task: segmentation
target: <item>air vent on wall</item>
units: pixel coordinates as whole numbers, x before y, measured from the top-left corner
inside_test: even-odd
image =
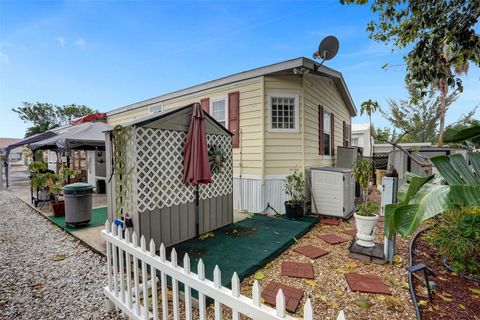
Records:
[[[159,112],[163,111],[163,103],[159,103],[161,104],[157,104],[155,105],[149,106],[149,113],[152,113]]]

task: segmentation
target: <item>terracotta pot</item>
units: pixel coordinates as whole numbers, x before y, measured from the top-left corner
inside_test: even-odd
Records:
[[[50,202],[50,205],[52,213],[57,217],[64,216],[65,214],[65,205],[63,200],[59,200],[61,201]]]
[[[356,223],[357,234],[356,235],[357,239],[356,243],[361,246],[366,247],[372,247],[376,246],[374,241],[375,239],[377,220],[378,222],[379,217],[378,215],[370,216],[366,216],[358,215],[356,212],[354,215]]]

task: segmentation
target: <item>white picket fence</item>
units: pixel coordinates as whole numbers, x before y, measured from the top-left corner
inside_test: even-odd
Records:
[[[246,297],[240,293],[240,280],[235,272],[232,277],[230,289],[221,285],[221,271],[217,265],[214,270],[213,282],[205,278],[205,270],[203,260],[199,260],[196,274],[190,271],[190,259],[187,253],[183,259],[183,267],[177,265],[177,254],[174,248],[171,252],[171,261],[166,260],[166,250],[162,243],[159,249],[160,255],[156,254],[155,242],[151,240],[147,251],[145,238],[141,235],[139,247],[137,236],[134,231],[131,236],[126,229],[123,235],[122,229],[106,221],[106,229],[102,231],[102,237],[106,240],[107,258],[108,285],[104,288],[105,295],[115,306],[126,314],[131,319],[140,320],[155,319],[169,320],[169,297],[172,301],[173,320],[180,320],[179,300],[180,296],[179,283],[183,283],[184,287],[183,294],[185,319],[192,319],[194,301],[198,310],[200,320],[207,320],[206,305],[206,297],[214,299],[214,319],[219,320],[223,316],[222,305],[229,307],[232,313],[231,318],[235,320],[240,319],[240,313],[254,319],[268,320],[273,319],[285,319],[290,320],[297,319],[285,314],[285,297],[281,289],[277,294],[275,309],[261,303],[261,288],[258,282],[254,282],[252,290],[252,298]],[[308,298],[303,307],[303,320],[314,320],[314,315],[311,302]],[[191,293],[192,288],[198,291],[198,302],[193,299]],[[167,277],[171,277],[171,297],[167,285]],[[346,320],[342,310],[336,320]],[[161,297],[161,310],[159,313],[158,297]]]

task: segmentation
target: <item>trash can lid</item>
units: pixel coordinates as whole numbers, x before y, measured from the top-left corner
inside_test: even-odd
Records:
[[[78,183],[74,183],[67,185],[65,185],[63,189],[65,191],[84,191],[91,190],[95,187],[92,185],[87,183],[77,182]]]

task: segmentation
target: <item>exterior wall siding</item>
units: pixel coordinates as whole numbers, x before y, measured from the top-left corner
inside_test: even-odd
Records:
[[[335,148],[343,145],[343,121],[350,125],[351,117],[348,111],[347,107],[334,83],[330,80],[317,76],[308,74],[304,76],[304,114],[305,122],[304,135],[305,147],[304,151],[305,163],[305,167],[320,166],[335,166],[336,155],[332,156],[319,156],[319,139],[318,106],[322,105],[326,110],[334,113],[335,124],[334,125]]]
[[[303,165],[302,162],[302,134],[303,120],[301,116],[299,118],[299,132],[269,132],[270,120],[269,113],[270,95],[275,94],[293,94],[298,95],[299,101],[299,110],[302,115],[302,102],[303,98],[302,85],[302,78],[299,76],[289,76],[271,76],[265,77],[264,113],[265,129],[265,175],[270,175],[287,174],[296,168],[301,169]]]
[[[165,101],[163,101],[163,107],[165,110],[190,104],[205,98],[227,97],[230,92],[239,91],[240,95],[239,107],[240,113],[240,148],[233,148],[233,167],[234,173],[253,174],[261,174],[262,162],[262,158],[261,154],[262,150],[261,132],[262,122],[261,115],[263,106],[262,103],[262,89],[263,79],[261,77],[230,84]],[[149,114],[149,107],[142,107],[137,109],[123,112],[108,117],[108,123],[114,126],[118,124],[122,125]]]

